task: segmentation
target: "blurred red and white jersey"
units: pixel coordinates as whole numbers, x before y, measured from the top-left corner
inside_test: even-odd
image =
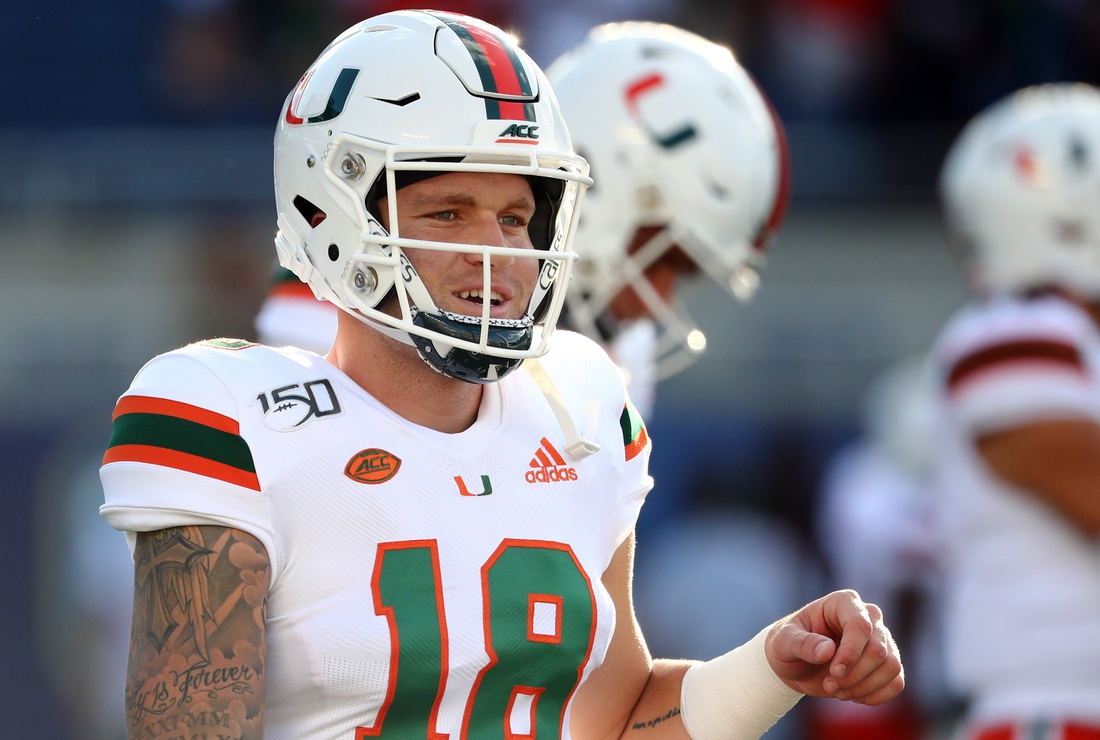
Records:
[[[260,343],[274,347],[293,346],[324,356],[332,346],[337,332],[337,308],[329,302],[317,299],[309,286],[288,270],[279,267],[273,277],[271,290],[255,320],[255,324]]]
[[[903,468],[877,445],[863,441],[843,449],[831,462],[824,479],[819,527],[821,539],[838,586],[857,590],[863,599],[881,606],[886,614],[891,616],[900,610],[899,596],[905,589],[924,588],[930,581],[936,557],[937,536],[930,512],[926,482]]]
[[[946,616],[947,674],[953,684],[972,698],[971,720],[981,722],[1034,717],[1100,720],[1100,547],[1036,495],[1011,487],[993,475],[978,454],[975,441],[981,435],[1046,420],[1083,418],[1100,421],[1100,333],[1086,312],[1056,295],[1029,299],[1004,296],[967,306],[947,325],[933,353],[942,382],[941,429],[936,465],[949,580]]]

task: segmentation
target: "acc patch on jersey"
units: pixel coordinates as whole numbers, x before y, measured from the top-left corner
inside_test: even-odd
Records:
[[[401,465],[401,459],[385,450],[377,448],[370,448],[358,452],[350,459],[345,468],[344,472],[347,477],[357,482],[367,484],[378,484],[389,480],[396,475]],[[491,492],[491,485],[487,491]]]
[[[301,383],[287,385],[262,393],[257,396],[261,409],[265,426],[274,431],[285,432],[300,429],[315,418],[326,418],[340,415],[342,410],[336,394],[329,380],[320,379]]]

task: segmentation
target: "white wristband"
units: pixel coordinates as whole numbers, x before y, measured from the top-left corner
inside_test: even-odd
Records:
[[[694,740],[757,740],[804,695],[790,688],[780,680],[768,664],[765,652],[766,637],[772,625],[768,626],[747,643],[726,654],[707,662],[693,665],[684,676],[681,692],[681,719],[689,736]]]

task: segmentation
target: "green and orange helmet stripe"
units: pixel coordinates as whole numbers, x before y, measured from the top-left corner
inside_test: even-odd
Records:
[[[341,70],[329,95],[325,110],[318,115],[304,119],[295,114],[306,87],[313,73],[313,67],[304,74],[296,88],[287,107],[285,115],[288,124],[318,123],[330,121],[341,114],[350,94],[353,85],[359,73],[359,69],[345,68]]]
[[[644,450],[649,440],[645,425],[638,411],[628,399],[620,417],[620,426],[623,436],[625,451],[625,460],[630,461]]]
[[[487,119],[535,121],[535,102],[537,97],[522,61],[519,56],[512,40],[465,16],[454,14],[432,13],[445,23],[462,41],[472,58],[486,93],[519,98],[528,97],[531,102],[485,97]]]
[[[190,404],[154,397],[132,395],[121,398],[115,407],[111,439],[103,460],[104,465],[117,462],[139,462],[188,472],[258,491],[260,487],[250,448],[241,435],[238,422],[232,418]]]

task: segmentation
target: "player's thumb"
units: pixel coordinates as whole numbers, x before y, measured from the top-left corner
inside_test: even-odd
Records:
[[[828,662],[836,652],[836,643],[828,637],[811,632],[794,622],[788,622],[776,634],[773,646],[777,658],[784,662],[795,662],[800,661],[814,665],[822,665]]]

